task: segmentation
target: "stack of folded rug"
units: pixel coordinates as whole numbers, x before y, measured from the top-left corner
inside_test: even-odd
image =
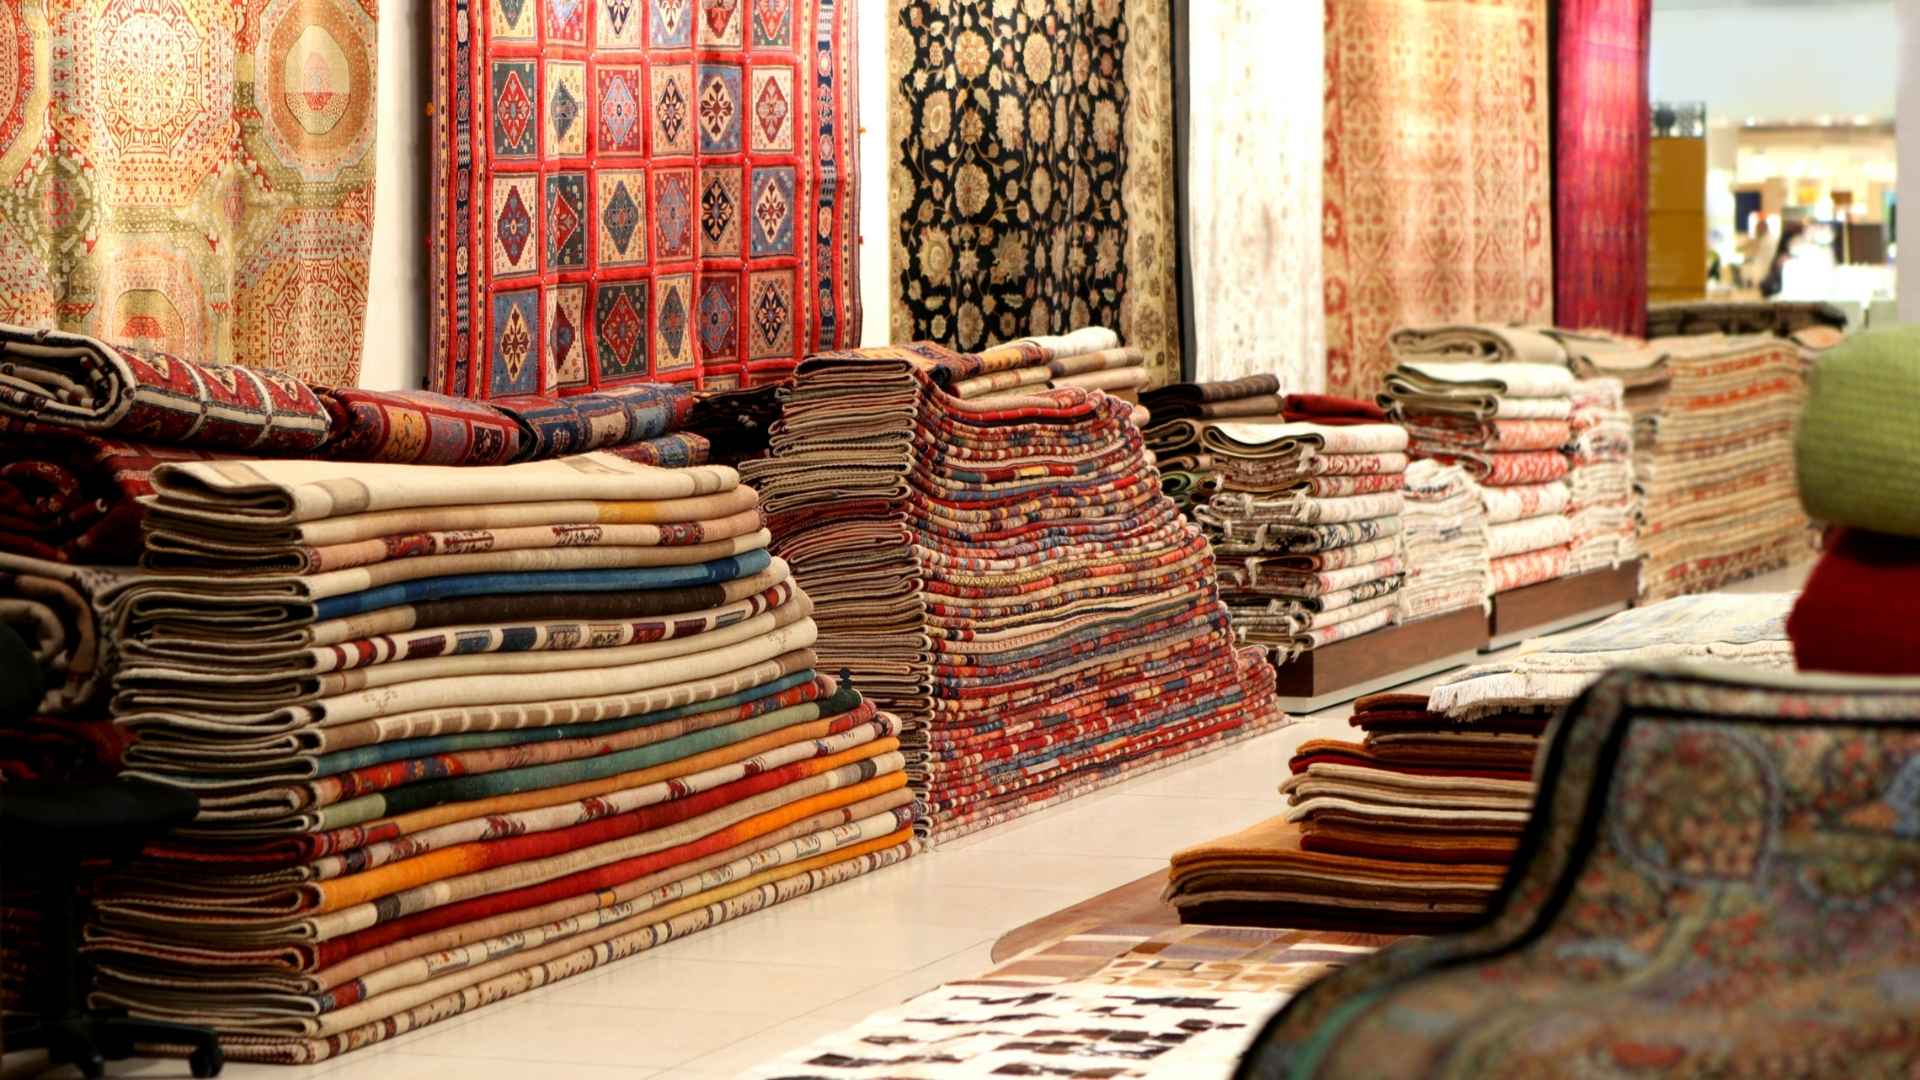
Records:
[[[1801,669],[1884,675],[1920,675],[1920,623],[1912,617],[1910,598],[1920,596],[1920,430],[1912,411],[1920,395],[1920,328],[1903,327],[1858,335],[1826,356],[1813,372],[1808,401],[1796,442],[1801,499],[1810,515],[1835,527],[1786,624]]]
[[[1051,388],[1072,387],[1104,391],[1136,405],[1150,378],[1143,353],[1136,349],[1119,345],[1117,335],[1107,328],[1089,327],[1063,335],[1028,338],[989,351],[993,361],[983,365],[979,374],[956,381],[949,390],[954,396],[965,399],[1026,394]]]
[[[1843,309],[1823,301],[1738,300],[1694,300],[1651,304],[1648,313],[1648,334],[1650,338],[1675,336],[1768,334],[1785,338],[1812,326],[1842,331],[1846,330],[1847,318]]]
[[[1172,384],[1143,393],[1141,402],[1151,413],[1151,421],[1145,428],[1145,438],[1160,473],[1163,492],[1186,514],[1221,490],[1228,466],[1245,468],[1242,463],[1216,455],[1202,437],[1211,424],[1222,421],[1282,418],[1285,404],[1277,375],[1264,374],[1228,381]]]
[[[1399,621],[1404,623],[1470,606],[1484,606],[1492,590],[1487,539],[1486,512],[1480,486],[1463,466],[1428,460],[1413,461],[1407,468],[1403,522],[1405,580],[1399,595]]]
[[[1570,493],[1568,512],[1574,532],[1569,572],[1575,574],[1616,566],[1635,557],[1638,520],[1633,472],[1633,416],[1624,408],[1624,389],[1619,379],[1591,378],[1577,382],[1572,392],[1571,440],[1565,448],[1572,462],[1567,482]]]
[[[1810,557],[1812,533],[1796,496],[1792,430],[1806,400],[1804,364],[1796,347],[1779,337],[1702,337],[1664,341],[1672,380],[1665,400],[1643,428],[1636,426],[1635,476],[1643,494],[1640,548],[1645,560],[1641,577],[1643,594],[1652,599],[1703,592]]]
[[[1573,374],[1563,365],[1505,362],[1403,360],[1389,376],[1382,402],[1410,434],[1412,455],[1465,466],[1482,485],[1488,524],[1488,542],[1493,590],[1497,593],[1561,577],[1568,572],[1574,530],[1567,512],[1571,494],[1565,482],[1570,460],[1562,448],[1571,440]],[[1557,352],[1559,344],[1535,334]]]
[[[1497,889],[1527,819],[1533,789],[1529,772],[1546,719],[1460,723],[1430,713],[1422,695],[1384,694],[1359,699],[1351,723],[1366,734],[1360,742],[1316,738],[1302,744],[1291,763],[1292,775],[1280,789],[1289,802],[1285,814],[1234,835],[1181,851],[1172,858],[1167,896],[1184,921],[1415,933],[1454,928],[1479,916]]]
[[[1011,818],[1142,770],[1269,728],[1282,719],[1273,697],[1273,674],[1256,651],[1237,649],[1212,580],[1207,542],[1160,492],[1128,403],[1100,391],[1068,387],[1020,395],[961,400],[943,389],[990,371],[1035,366],[1045,353],[1037,343],[1024,341],[972,356],[924,344],[820,355],[803,362],[772,435],[772,455],[742,467],[764,496],[779,551],[816,602],[821,664],[908,721],[916,784],[928,804],[927,833],[945,838]]]
[[[562,399],[530,397],[487,403],[418,391],[389,392],[312,386],[275,372],[196,362],[62,332],[0,326],[0,484],[0,549],[55,561],[126,565],[138,559],[144,498],[153,494],[149,474],[160,464],[248,457],[321,457],[344,461],[473,466],[501,465],[607,448],[636,463],[675,467],[704,464],[712,451],[709,436],[688,429],[696,397],[686,387],[642,384]],[[724,436],[732,417],[714,415],[708,428]]]
[[[105,619],[117,641],[112,687],[116,722],[132,735],[127,774],[192,789],[202,800],[198,818],[101,882],[87,949],[99,972],[94,1000],[142,1015],[212,1024],[232,1059],[308,1063],[378,1042],[904,859],[916,849],[897,720],[814,667],[811,603],[770,553],[757,497],[728,467],[658,470],[604,452],[520,465],[468,468],[275,460],[170,464],[154,471],[144,572],[113,584]]]
[[[1401,547],[1407,435],[1392,424],[1328,425],[1245,420],[1209,422],[1199,434],[1222,468],[1219,492],[1193,511],[1213,546],[1220,588],[1242,640],[1268,647],[1277,665],[1308,651],[1394,624],[1406,568]]]

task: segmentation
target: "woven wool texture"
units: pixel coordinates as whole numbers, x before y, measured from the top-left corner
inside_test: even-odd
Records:
[[[653,468],[609,452],[495,467],[295,460],[199,461],[186,452],[150,462],[140,570],[106,570],[0,555],[0,616],[25,627],[53,689],[24,737],[0,739],[0,776],[56,778],[112,761],[128,775],[194,791],[198,815],[99,882],[87,938],[97,1003],[214,1027],[232,1060],[309,1064],[386,1040],[900,861],[918,849],[899,720],[815,667],[813,602],[770,553],[758,496],[729,467]],[[28,959],[9,917],[8,964]],[[659,438],[620,448],[657,458]],[[0,995],[21,982],[10,965]]]
[[[742,467],[766,501],[776,548],[817,603],[820,663],[907,721],[917,791],[928,806],[923,830],[942,839],[985,827],[1279,723],[1271,670],[1255,650],[1237,648],[1211,577],[1207,543],[1158,489],[1128,402],[1073,386],[1009,396],[962,400],[942,389],[998,371],[1045,368],[1099,335],[1079,334],[965,355],[925,344],[815,356],[803,364],[772,437],[773,456]]]
[[[50,1],[0,7],[0,321],[72,330],[189,359],[254,364],[318,381],[351,385],[359,371],[372,227],[376,25],[374,0],[182,0],[157,6],[142,0]]]
[[[891,197],[892,340],[931,340],[963,351],[1092,324],[1115,327],[1126,344],[1141,350],[1153,383],[1176,381],[1180,371],[1173,166],[1171,9],[1156,0],[1041,0],[1020,4],[950,4],[933,0],[887,0],[891,130],[897,142],[889,169]]]
[[[1187,231],[1181,253],[1191,275],[1192,379],[1210,383],[1268,371],[1290,392],[1317,391],[1325,386],[1325,304],[1321,239],[1324,69],[1322,11],[1315,3],[1274,3],[1269,0],[1220,0],[1191,7],[1188,66],[1190,101],[1206,104],[1188,113]]]
[[[1327,87],[1324,227],[1328,356],[1327,388],[1336,393],[1372,395],[1390,365],[1387,334],[1400,325],[1441,321],[1553,322],[1553,305],[1545,0],[1326,0]]]
[[[435,0],[434,279],[430,387],[457,396],[495,398],[532,393],[571,394],[649,378],[719,388],[777,379],[809,352],[858,340],[855,25],[849,0],[803,0],[787,3],[469,0]]]
[[[1562,325],[1640,335],[1646,326],[1649,127],[1649,56],[1652,0],[1564,0],[1554,5],[1557,78],[1554,105],[1555,319]]]

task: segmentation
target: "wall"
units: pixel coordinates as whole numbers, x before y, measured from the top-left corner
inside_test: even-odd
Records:
[[[1901,6],[1899,35],[1901,66],[1898,103],[1900,116],[1905,122],[1897,127],[1898,151],[1898,205],[1907,209],[1902,219],[1910,219],[1920,208],[1920,4],[1907,0]],[[1920,228],[1908,220],[1898,222],[1908,242],[1898,246],[1898,274],[1913,286],[1899,292],[1899,315],[1902,321],[1920,322]]]
[[[1897,42],[1895,0],[1851,3],[1785,4],[1760,6],[1668,5],[1656,0],[1651,33],[1651,93],[1655,101],[1704,101],[1711,115],[1767,121],[1812,120],[1824,114],[1849,120],[1859,114],[1883,121],[1894,114]],[[1911,15],[1917,0],[1899,0],[1903,18]]]
[[[431,225],[427,217],[426,186],[431,175],[432,93],[428,5],[417,0],[380,0],[375,215],[367,323],[360,386],[383,390],[419,388],[427,370],[428,253]],[[864,312],[862,344],[886,344],[890,287],[887,223],[889,146],[887,141],[886,0],[866,0],[861,4],[858,34],[861,124],[859,211],[862,242],[860,286]]]

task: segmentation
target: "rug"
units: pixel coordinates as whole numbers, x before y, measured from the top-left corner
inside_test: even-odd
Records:
[[[139,560],[146,509],[143,499],[153,493],[150,474],[161,463],[210,460],[225,455],[221,452],[127,441],[110,436],[76,434],[68,437],[41,435],[0,438],[0,455],[9,459],[0,465],[0,550],[48,560],[97,565],[130,565]]]
[[[1169,930],[1121,925],[1100,927],[1026,953],[977,978],[949,983],[746,1074],[758,1080],[916,1075],[971,1076],[1068,1074],[1110,1077],[1174,1077],[1224,1074],[1245,1044],[1245,1037],[1290,994],[1330,971],[1363,958],[1389,940],[1378,936],[1247,930],[1235,927],[1188,926]]]
[[[74,331],[134,348],[193,359],[253,365],[336,386],[355,383],[361,360],[374,204],[376,5],[370,0],[249,0],[244,5],[191,0],[166,5],[164,16],[140,0],[103,3],[11,5],[0,16],[0,191],[0,322]]]
[[[771,4],[481,4],[449,0],[433,5],[434,73],[433,290],[429,387],[455,396],[494,399],[528,394],[573,395],[646,380],[722,388],[779,380],[807,353],[853,344],[859,339],[856,140],[858,131],[853,4],[840,0]]]
[[[1580,0],[1554,5],[1554,196],[1555,320],[1563,325],[1641,335],[1646,326],[1651,0]]]
[[[1431,691],[1431,709],[1444,715],[1469,717],[1489,711],[1514,707],[1558,707],[1575,698],[1587,685],[1615,666],[1687,659],[1709,659],[1777,670],[1792,670],[1794,650],[1785,625],[1794,594],[1712,594],[1679,597],[1621,612],[1592,627],[1525,642],[1515,657],[1495,659],[1446,676]]]
[[[1403,0],[1330,0],[1325,9],[1327,65],[1324,252],[1327,300],[1328,390],[1361,396],[1374,394],[1391,363],[1386,338],[1397,326],[1441,321],[1478,321],[1542,325],[1554,322],[1549,157],[1547,5],[1540,1],[1408,3]]]
[[[1235,1074],[1240,1077],[1563,1075],[1568,1071],[1754,1074],[1784,1066],[1807,1075],[1901,1072],[1920,1051],[1903,981],[1917,959],[1907,920],[1916,897],[1914,835],[1903,816],[1920,756],[1920,704],[1909,682],[1775,676],[1722,667],[1614,671],[1581,696],[1557,730],[1541,767],[1541,798],[1493,917],[1482,927],[1385,951],[1302,990],[1268,1025]],[[1806,765],[1840,760],[1858,764],[1842,771]]]
[[[1486,516],[1479,485],[1465,469],[1424,459],[1407,466],[1402,534],[1407,571],[1399,598],[1400,621],[1404,623],[1463,607],[1486,606],[1491,590],[1485,529]]]
[[[1125,343],[1142,351],[1153,384],[1176,381],[1181,373],[1175,206],[1172,24],[1170,9],[1154,0],[958,8],[932,0],[887,0],[890,130],[896,140],[888,167],[891,196],[892,341],[927,340],[971,354],[999,342],[1093,325],[1115,328]]]
[[[224,365],[205,365],[134,345],[112,343],[77,334],[0,324],[0,360],[9,376],[0,387],[0,432],[15,435],[72,435],[82,433],[198,448],[274,454],[312,452],[326,441],[331,427],[328,412],[312,389],[295,378],[275,371]]]
[[[966,355],[924,344],[816,356],[805,362],[772,435],[772,457],[742,467],[764,496],[777,550],[815,601],[820,667],[838,673],[904,719],[915,787],[928,804],[923,832],[940,839],[979,829],[1272,725],[1271,672],[1252,650],[1236,649],[1210,579],[1206,544],[1159,491],[1128,403],[1098,390],[1072,386],[963,399],[942,389],[995,372],[1035,367],[1040,355],[1107,347],[1108,333],[1083,332]]]
[[[1181,250],[1191,302],[1190,371],[1184,376],[1200,381],[1227,380],[1254,373],[1275,373],[1289,391],[1317,391],[1325,387],[1325,309],[1321,234],[1323,154],[1324,14],[1316,4],[1277,4],[1240,0],[1195,6],[1185,33],[1187,53],[1175,62],[1185,75],[1187,100],[1206,107],[1189,109],[1177,129],[1187,164]]]

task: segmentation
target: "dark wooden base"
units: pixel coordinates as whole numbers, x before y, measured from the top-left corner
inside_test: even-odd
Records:
[[[1474,606],[1426,618],[1412,623],[1392,626],[1316,649],[1277,669],[1276,686],[1281,706],[1290,712],[1310,712],[1472,662],[1488,640],[1487,618],[1480,607]]]
[[[1600,619],[1630,607],[1637,596],[1640,564],[1636,561],[1612,568],[1593,571],[1576,576],[1557,579],[1495,595],[1487,649],[1496,649]]]

